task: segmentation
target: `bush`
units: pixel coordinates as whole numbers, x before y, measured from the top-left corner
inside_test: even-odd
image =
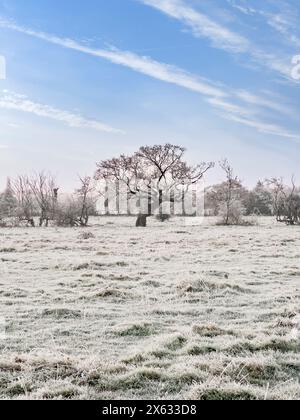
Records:
[[[63,202],[58,204],[55,215],[54,220],[54,224],[59,227],[71,227],[82,226],[80,220],[81,212],[81,208],[80,204],[77,200],[72,197],[70,197]]]
[[[220,207],[219,216],[221,216],[221,224],[230,225],[243,225],[245,222],[243,218],[245,210],[241,202],[237,200],[233,200],[229,205],[229,206],[225,203]]]
[[[172,215],[166,214],[160,214],[156,216],[156,219],[161,222],[165,222],[170,220],[171,216]]]

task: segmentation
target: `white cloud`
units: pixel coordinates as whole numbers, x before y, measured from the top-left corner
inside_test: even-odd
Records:
[[[35,31],[0,19],[0,26],[34,37],[59,46],[93,56],[105,59],[111,62],[128,68],[151,77],[155,79],[176,85],[200,94],[214,107],[224,111],[223,117],[247,126],[250,126],[259,131],[279,135],[293,139],[299,139],[298,135],[289,134],[283,129],[279,127],[251,120],[244,118],[254,115],[258,110],[253,107],[266,109],[267,108],[281,112],[283,107],[272,101],[246,91],[237,91],[192,74],[177,67],[156,61],[148,57],[140,56],[134,53],[115,49],[111,50],[96,49],[81,44],[71,39],[60,37],[42,32]],[[17,109],[62,121],[73,127],[86,127],[111,132],[120,132],[120,131],[95,121],[87,120],[80,116],[43,105],[34,103],[25,98],[21,98],[13,95],[4,101],[0,102],[0,106],[12,109]],[[244,103],[242,106],[232,102],[237,100]],[[286,108],[284,112],[288,112]],[[168,2],[171,0],[164,0]]]
[[[297,133],[293,133],[278,125],[274,124],[269,124],[253,118],[253,119],[231,114],[223,114],[223,117],[228,119],[228,120],[236,122],[249,127],[254,128],[258,131],[262,133],[273,135],[290,139],[295,141],[300,142],[300,135]]]
[[[217,47],[231,51],[238,52],[246,52],[249,48],[249,41],[244,37],[213,21],[205,15],[188,6],[180,0],[139,0],[143,3],[157,9],[173,18],[181,21],[189,27],[190,27],[196,37],[208,37]]]
[[[255,45],[245,37],[237,33],[230,30],[223,25],[215,22],[208,17],[189,6],[182,0],[138,0],[144,4],[155,8],[167,15],[178,20],[191,29],[194,37],[204,37],[210,40],[213,46],[233,53],[242,54],[247,54],[253,62],[260,66],[279,73],[284,76],[290,79],[290,68],[289,57],[284,57],[280,58],[276,55],[268,53]],[[250,14],[255,13],[255,9],[242,7],[243,12]]]
[[[221,111],[220,116],[231,121],[250,127],[262,133],[269,134],[281,137],[286,138],[299,142],[300,140],[300,135],[297,133],[293,133],[278,125],[274,124],[266,123],[262,121],[257,116],[258,110],[254,108],[253,109],[242,106],[217,98],[209,98],[207,101],[213,106]],[[257,104],[264,99],[256,97],[248,93],[244,91],[245,92],[241,92],[241,98],[244,94],[246,100],[248,99],[250,103]]]
[[[142,56],[126,51],[121,51],[116,49],[110,50],[96,49],[88,47],[70,39],[62,38],[41,32],[35,31],[0,19],[0,26],[26,34],[66,48],[75,50],[82,53],[105,59],[113,63],[124,66],[141,73],[162,81],[180,86],[201,94],[211,96],[222,97],[226,95],[221,89],[196,76],[184,71],[177,67],[155,61],[150,58]]]
[[[260,107],[266,108],[277,111],[282,113],[286,113],[290,115],[292,112],[290,108],[285,106],[280,103],[278,97],[277,100],[272,100],[266,97],[262,97],[245,90],[240,90],[236,92],[236,96],[240,99],[249,104],[256,105]]]
[[[6,91],[0,94],[0,108],[4,109],[24,112],[33,114],[34,115],[47,118],[64,123],[71,127],[80,128],[92,129],[104,132],[120,134],[122,131],[109,126],[98,121],[87,119],[77,114],[76,114],[46,105],[34,102],[27,98],[26,96]]]
[[[298,20],[294,10],[291,9],[289,4],[285,2],[279,2],[276,0],[272,5],[279,7],[278,11],[272,13],[264,10],[246,6],[244,3],[238,3],[237,0],[227,0],[228,3],[234,8],[247,15],[258,16],[264,19],[265,23],[280,34],[283,38],[287,42],[292,45],[298,47],[300,46],[300,36],[295,35],[298,29]]]
[[[227,101],[217,98],[210,98],[206,101],[216,108],[221,109],[226,112],[232,114],[244,115],[245,116],[250,114],[250,110],[246,108],[235,104],[231,102]]]

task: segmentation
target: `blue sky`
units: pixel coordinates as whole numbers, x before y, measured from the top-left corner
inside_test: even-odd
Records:
[[[51,170],[66,189],[74,188],[77,174],[93,174],[96,161],[136,150],[140,145],[170,142],[187,147],[189,159],[193,162],[204,160],[215,161],[227,156],[246,184],[253,185],[257,179],[278,175],[288,178],[294,173],[300,180],[299,158],[300,146],[300,83],[292,77],[292,58],[300,53],[300,6],[298,0],[147,0],[0,0],[0,54],[6,58],[7,78],[0,81],[0,186],[4,185],[7,176],[44,169]],[[215,169],[206,182],[220,181],[221,174]]]

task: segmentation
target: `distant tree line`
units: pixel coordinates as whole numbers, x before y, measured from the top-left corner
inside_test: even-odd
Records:
[[[168,220],[175,206],[183,202],[197,183],[202,180],[205,174],[216,165],[212,162],[201,162],[196,165],[190,165],[184,160],[185,148],[170,144],[142,147],[131,156],[122,155],[115,158],[99,162],[93,177],[79,177],[79,187],[71,194],[63,194],[51,173],[41,172],[30,176],[22,175],[7,180],[6,188],[0,195],[0,227],[15,226],[46,227],[50,225],[58,226],[83,227],[88,226],[90,216],[97,215],[96,203],[100,196],[105,197],[105,192],[98,186],[108,182],[117,184],[125,193],[128,200],[135,198],[142,204],[136,209],[137,217],[136,226],[143,227],[147,225],[147,218],[155,214],[162,221]],[[218,223],[226,225],[240,225],[248,223],[245,217],[253,215],[268,216],[275,216],[277,221],[291,225],[300,224],[300,190],[293,177],[289,186],[280,178],[274,178],[258,182],[254,189],[247,189],[234,171],[228,160],[224,159],[218,163],[224,174],[224,182],[205,189],[205,216],[218,216]],[[170,213],[165,211],[166,206],[170,209]],[[109,214],[108,207],[105,214]],[[182,215],[186,214],[182,208]]]
[[[96,214],[94,199],[92,193],[94,188],[92,178],[88,177],[80,178],[80,187],[75,190],[73,194],[65,194],[60,197],[59,192],[55,179],[50,173],[41,172],[31,176],[21,175],[12,180],[8,179],[4,192],[0,194],[0,226],[31,226],[48,227],[50,223],[57,226],[69,226],[71,227],[80,226],[84,227],[88,225],[89,217]]]
[[[222,223],[226,225],[236,225],[245,223],[244,216],[275,216],[277,221],[290,225],[295,225],[300,224],[300,188],[296,186],[294,178],[291,181],[291,185],[285,185],[283,178],[275,178],[258,181],[254,189],[248,189],[243,186],[242,182],[234,173],[233,169],[226,159],[220,162],[220,166],[226,174],[226,179],[223,183],[207,188],[205,195],[206,199],[205,201],[206,215],[217,216],[221,216]]]

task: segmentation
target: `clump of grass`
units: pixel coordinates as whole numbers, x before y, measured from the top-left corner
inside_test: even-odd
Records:
[[[91,297],[96,298],[110,298],[108,297],[115,298],[123,298],[127,296],[128,294],[124,291],[117,289],[111,288],[107,288],[105,289],[104,289],[99,292],[98,292]]]
[[[197,293],[205,291],[213,292],[215,291],[228,289],[234,291],[241,293],[254,293],[250,289],[246,289],[241,287],[237,285],[233,285],[228,283],[220,283],[211,281],[201,280],[191,282],[185,282],[178,285],[178,289],[179,293],[184,295],[191,293]]]
[[[208,400],[216,400],[220,401],[237,400],[250,401],[259,399],[255,396],[255,395],[247,391],[246,391],[241,390],[237,391],[231,390],[212,388],[205,391],[199,396],[199,400],[205,401]]]
[[[215,347],[205,346],[201,346],[195,345],[193,346],[192,346],[187,349],[187,353],[192,356],[196,356],[201,355],[213,353],[217,352],[217,350]]]
[[[162,379],[162,375],[159,371],[152,369],[141,368],[125,375],[117,377],[101,377],[96,387],[99,391],[125,391],[127,392],[131,390],[142,389],[146,389],[149,384],[153,382],[160,382]]]
[[[95,239],[95,235],[91,232],[85,232],[81,233],[78,237],[78,239],[83,240]]]
[[[135,355],[130,357],[123,360],[123,363],[130,365],[136,365],[144,363],[146,360],[145,356],[142,354],[137,354]]]
[[[237,355],[241,353],[246,352],[253,353],[261,351],[272,351],[284,353],[292,352],[293,353],[300,353],[300,341],[294,341],[283,339],[274,339],[270,341],[263,343],[255,343],[255,344],[248,342],[244,342],[238,343],[228,348],[226,351],[231,354]]]
[[[11,384],[11,385],[7,387],[6,392],[7,395],[12,398],[22,395],[24,395],[29,391],[31,390],[30,386],[28,384],[28,387],[23,385],[22,384],[17,382],[18,383]]]
[[[42,315],[44,317],[48,317],[52,316],[56,318],[63,318],[61,319],[68,318],[78,318],[82,317],[82,315],[81,311],[77,310],[73,310],[65,308],[56,308],[52,309],[47,309],[43,310]]]
[[[173,356],[173,354],[168,351],[162,350],[153,350],[155,351],[151,351],[149,354],[160,360],[168,358],[172,358]]]
[[[114,332],[114,334],[119,336],[122,337],[131,336],[140,337],[144,337],[152,335],[155,331],[153,325],[149,323],[142,323],[138,324],[126,325],[118,327]]]
[[[275,379],[277,369],[276,365],[254,363],[253,361],[253,363],[249,363],[244,365],[243,370],[243,375],[246,375],[247,380],[248,380],[253,383],[256,383],[262,385],[263,381],[271,381]]]
[[[70,400],[77,399],[80,395],[82,390],[78,386],[74,385],[67,380],[66,381],[60,380],[52,380],[47,382],[45,386],[39,390],[38,394],[38,398],[42,400]]]
[[[74,267],[73,268],[74,271],[77,271],[89,269],[89,263],[84,263],[80,264]]]
[[[246,341],[244,342],[239,342],[231,346],[227,349],[225,351],[230,354],[235,356],[246,352],[247,353],[253,353],[257,351],[258,351],[258,346],[249,342],[250,341]]]
[[[204,326],[196,325],[192,327],[192,332],[195,334],[205,337],[213,338],[218,336],[227,335],[235,335],[234,331],[228,330],[224,330],[214,325],[210,325]]]
[[[171,337],[167,343],[166,342],[165,347],[171,351],[176,351],[184,347],[184,346],[187,342],[187,338],[181,335],[176,335],[178,336]]]
[[[262,400],[265,398],[265,394],[259,389],[255,388],[252,386],[246,386],[239,383],[224,383],[216,382],[208,381],[210,382],[205,382],[199,386],[198,385],[192,388],[188,395],[189,399],[200,400],[204,401],[209,400],[219,401],[232,400],[236,401],[241,400],[243,401]]]
[[[295,353],[299,353],[300,351],[300,342],[298,341],[292,341],[280,339],[275,339],[271,341],[261,345],[259,349],[262,350],[268,350],[279,351],[283,353],[291,352]]]
[[[0,248],[0,253],[13,253],[18,251],[14,248],[2,248],[1,250]]]

